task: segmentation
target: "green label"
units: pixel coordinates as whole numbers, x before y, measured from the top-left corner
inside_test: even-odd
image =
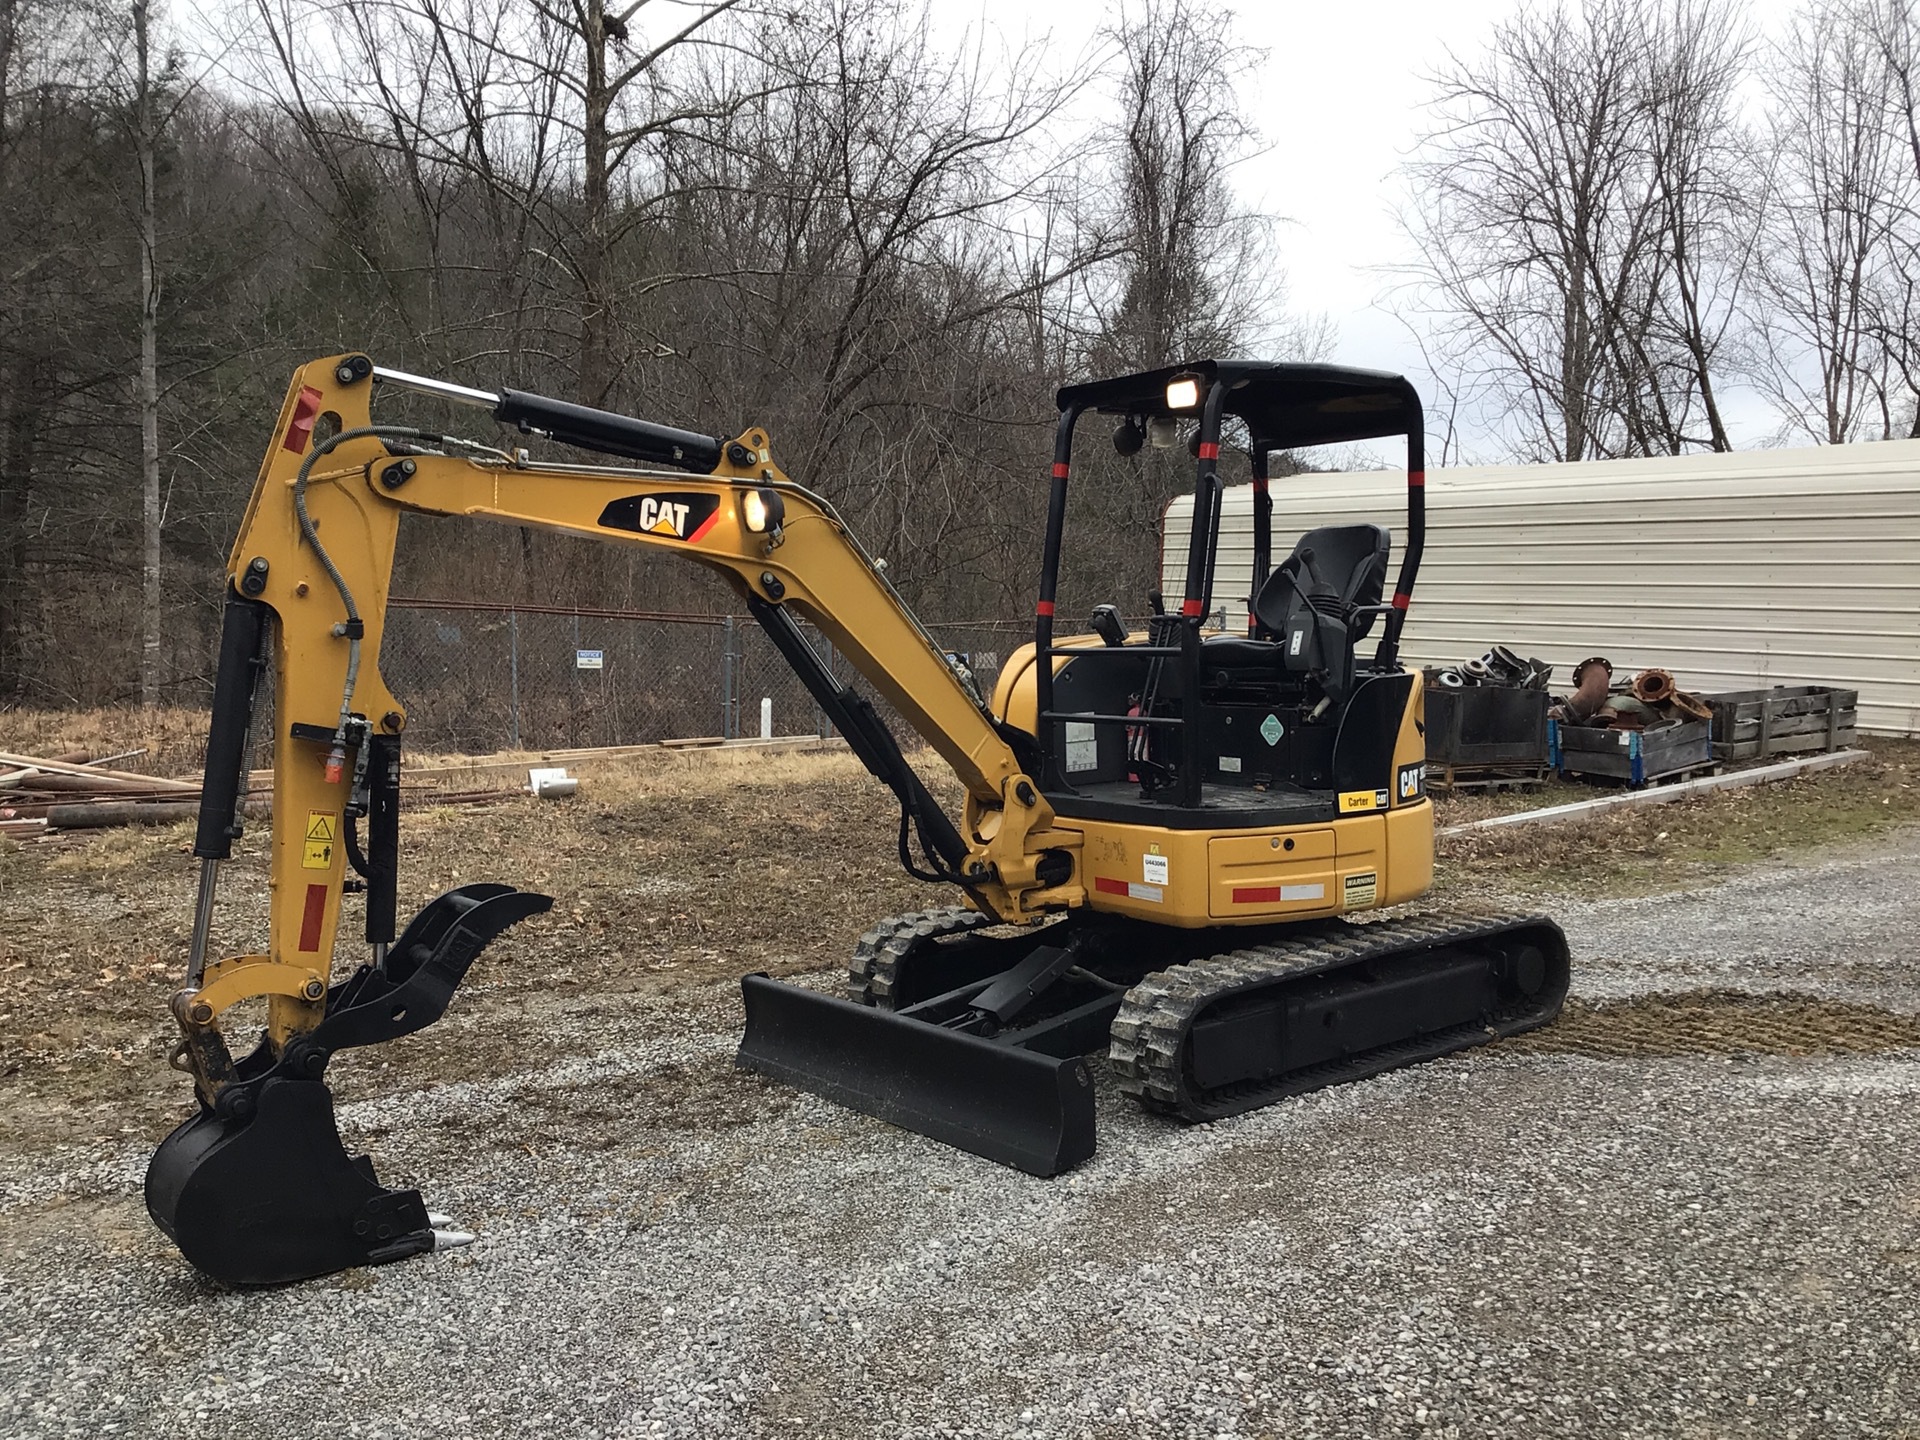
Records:
[[[1277,744],[1285,732],[1282,722],[1274,714],[1269,714],[1261,724],[1260,731],[1262,738],[1271,746]]]

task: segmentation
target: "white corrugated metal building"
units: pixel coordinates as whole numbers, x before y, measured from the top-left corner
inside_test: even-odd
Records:
[[[1858,689],[1860,728],[1881,734],[1920,735],[1920,440],[1538,466],[1465,467],[1428,473],[1426,547],[1402,646],[1409,664],[1449,664],[1480,655],[1494,642],[1551,662],[1560,689],[1581,657],[1605,654],[1621,678],[1654,664],[1672,670],[1682,687],[1699,693],[1812,683]],[[1398,569],[1405,522],[1405,475],[1392,471],[1304,475],[1272,481],[1274,561],[1314,525],[1369,520],[1389,526],[1396,540],[1387,587]],[[1244,633],[1252,551],[1251,486],[1226,491],[1212,603],[1233,633]],[[1176,499],[1166,515],[1162,586],[1171,598],[1182,593],[1191,496]]]

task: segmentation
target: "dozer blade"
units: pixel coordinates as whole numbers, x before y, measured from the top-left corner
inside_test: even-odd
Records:
[[[740,1065],[896,1125],[1036,1176],[1056,1175],[1089,1158],[1095,1149],[1095,1111],[1091,1078],[1083,1058],[1055,1058],[904,1015],[871,1008],[753,973],[742,980],[747,1024],[737,1058]]]
[[[493,884],[471,884],[446,893],[419,912],[379,965],[364,965],[329,992],[325,1017],[315,1029],[291,1039],[276,1057],[265,1047],[239,1064],[235,1081],[163,1141],[148,1167],[145,1187],[148,1212],[191,1263],[212,1278],[234,1286],[282,1284],[422,1253],[435,1247],[435,1232],[418,1191],[382,1188],[369,1158],[348,1156],[338,1132],[324,1070],[336,1050],[382,1042],[422,1028],[441,1016],[474,960],[490,941],[515,922],[550,908],[549,897]]]
[[[368,1157],[349,1158],[340,1138],[327,1085],[317,1080],[270,1078],[260,1086],[255,1112],[243,1123],[205,1111],[182,1124],[162,1144],[149,1165],[145,1188],[149,1213],[192,1265],[214,1279],[230,1285],[272,1285],[307,1279],[352,1267],[400,1259],[432,1249],[435,1239],[420,1193],[381,1188]]]

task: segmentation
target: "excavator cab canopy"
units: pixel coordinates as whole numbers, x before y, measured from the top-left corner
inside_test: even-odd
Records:
[[[1195,419],[1213,384],[1224,386],[1221,413],[1244,421],[1257,448],[1287,449],[1405,435],[1417,431],[1423,415],[1417,393],[1405,378],[1386,372],[1328,365],[1230,360],[1203,360],[1059,389],[1055,402],[1062,413],[1094,412],[1126,416],[1138,422],[1154,419]],[[1189,395],[1192,402],[1176,407],[1169,401]],[[1190,389],[1175,389],[1183,381],[1195,382]]]

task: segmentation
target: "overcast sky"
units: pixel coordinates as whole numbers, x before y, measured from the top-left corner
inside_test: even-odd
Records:
[[[1395,173],[1423,127],[1428,74],[1450,48],[1464,58],[1481,52],[1496,22],[1516,12],[1519,0],[1371,0],[1365,5],[1286,3],[1282,0],[1223,0],[1242,42],[1265,51],[1273,85],[1263,93],[1249,83],[1243,96],[1268,148],[1236,173],[1245,197],[1265,212],[1285,218],[1279,242],[1293,309],[1326,315],[1333,323],[1337,362],[1406,372],[1429,398],[1435,390],[1416,342],[1397,315],[1390,269],[1411,259],[1410,248],[1393,218],[1403,194]],[[943,22],[965,24],[961,16],[980,16],[1009,37],[1048,30],[1057,45],[1073,49],[1119,8],[1106,0],[979,0],[968,6],[935,0]],[[1737,443],[1760,443],[1773,424],[1753,396],[1726,396]],[[1750,13],[1763,34],[1795,9],[1790,0],[1751,0]]]

